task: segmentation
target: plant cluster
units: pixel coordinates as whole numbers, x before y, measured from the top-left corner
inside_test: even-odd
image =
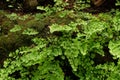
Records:
[[[119,20],[120,12],[116,11],[113,17],[110,13],[106,14],[100,14],[96,17],[88,13],[79,12],[78,14],[74,13],[74,11],[64,11],[58,16],[63,18],[66,16],[72,17],[76,17],[75,20],[71,21],[70,22],[66,24],[56,23],[49,25],[49,36],[45,38],[39,37],[35,37],[32,39],[33,43],[31,46],[27,46],[21,47],[14,52],[9,53],[9,57],[4,63],[4,65],[2,69],[0,69],[0,79],[3,80],[56,80],[107,80],[119,80],[120,78],[119,70],[120,66],[120,60],[119,62],[120,54],[120,25]],[[28,29],[22,33],[29,36],[39,34],[32,29]],[[16,27],[10,30],[12,32],[20,31],[21,30],[20,26],[14,26]],[[72,15],[69,14],[72,13]],[[18,27],[17,29],[15,28]]]
[[[51,8],[47,7],[38,7],[38,9],[43,10],[46,12],[42,14],[38,14],[34,15],[36,20],[37,21],[42,22],[43,19],[47,17],[47,19],[51,17],[50,21],[51,19],[52,24],[47,25],[48,30],[46,32],[48,35],[44,37],[39,36],[39,31],[29,27],[23,30],[24,27],[23,27],[19,25],[15,25],[10,31],[11,32],[16,33],[20,31],[22,35],[26,35],[29,37],[33,36],[32,37],[31,42],[32,40],[32,44],[29,46],[23,46],[14,51],[9,53],[9,58],[8,58],[4,61],[4,65],[0,69],[0,80],[119,80],[120,78],[120,45],[120,14],[119,10],[114,10],[108,13],[102,13],[97,15],[93,15],[89,13],[87,13],[71,10],[64,10],[61,0],[56,0],[56,6]],[[15,21],[16,17],[23,20],[27,17],[19,18],[17,15],[13,14],[12,15],[8,15],[6,16],[13,20],[13,16]],[[56,18],[60,20],[56,22]],[[63,19],[69,19],[65,22],[64,23],[65,20]],[[58,17],[53,18],[53,16],[57,16]],[[37,25],[39,27],[43,25]]]

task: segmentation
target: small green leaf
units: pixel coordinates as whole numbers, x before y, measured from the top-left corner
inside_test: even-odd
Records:
[[[108,46],[110,50],[110,53],[114,56],[118,58],[120,58],[120,40],[118,41],[110,41]]]
[[[10,32],[16,32],[21,30],[22,26],[18,25],[15,25],[14,28],[11,29]]]
[[[45,10],[46,9],[42,6],[37,6],[37,9],[41,10]]]
[[[69,26],[65,25],[63,25],[54,24],[50,26],[50,32],[52,33],[56,31],[69,31],[73,29]]]
[[[15,20],[19,17],[18,16],[16,13],[12,13],[12,14],[7,15],[9,14],[5,15],[11,20]]]
[[[87,53],[87,51],[88,45],[85,43],[81,45],[80,50],[81,54],[86,55]]]
[[[22,34],[33,35],[35,35],[39,33],[33,29],[29,28],[26,30],[24,30]]]

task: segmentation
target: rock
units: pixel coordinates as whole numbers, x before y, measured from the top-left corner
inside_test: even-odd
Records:
[[[35,10],[38,4],[38,1],[36,0],[24,0],[23,3],[23,9],[27,11]]]
[[[113,8],[115,7],[116,0],[91,0],[91,6],[94,7],[99,7],[110,8],[108,9]]]

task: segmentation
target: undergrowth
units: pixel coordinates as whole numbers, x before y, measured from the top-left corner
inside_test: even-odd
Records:
[[[38,31],[30,28],[28,28],[22,31],[21,34],[24,35],[32,36],[31,42],[32,41],[33,43],[29,46],[24,46],[19,48],[15,51],[10,53],[8,58],[4,61],[4,65],[3,66],[0,70],[0,80],[119,80],[120,78],[120,46],[120,12],[116,10],[114,10],[108,13],[102,13],[96,16],[89,13],[77,12],[76,12],[72,10],[62,10],[62,8],[59,8],[60,12],[56,12],[54,8],[50,8],[49,10],[48,8],[44,10],[47,10],[45,14],[41,15],[37,14],[35,17],[35,19],[39,20],[44,18],[45,17],[56,14],[60,18],[65,19],[63,18],[69,17],[69,22],[65,23],[62,23],[55,21],[52,19],[54,23],[51,24],[46,27],[50,29],[49,30],[45,32],[49,35],[45,37],[40,37]],[[16,25],[15,27],[10,30],[10,32],[14,32],[13,33],[21,31],[23,27]]]

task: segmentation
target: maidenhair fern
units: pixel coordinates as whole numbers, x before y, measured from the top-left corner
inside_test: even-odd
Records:
[[[118,58],[120,58],[120,40],[116,41],[110,41],[109,44],[110,53],[115,57]]]
[[[57,22],[47,26],[50,30],[49,34],[48,36],[44,38],[39,36],[39,32],[31,28],[26,28],[28,29],[23,30],[22,35],[35,36],[31,41],[34,42],[29,46],[24,46],[9,54],[9,58],[4,62],[4,66],[0,70],[0,80],[67,80],[65,79],[76,80],[119,80],[120,76],[119,77],[120,62],[119,57],[120,59],[120,41],[119,34],[120,36],[119,29],[119,22],[117,23],[118,20],[110,18],[110,23],[107,22],[108,20],[103,21],[100,15],[98,19],[94,16],[88,13],[84,14],[82,13],[78,13],[80,14],[74,14],[75,19],[67,24],[58,24]],[[11,32],[15,32],[21,30],[20,26],[17,25],[16,24],[15,28],[11,29]],[[64,18],[64,16],[70,15],[65,12],[59,16]],[[19,28],[17,29],[16,30],[16,25]],[[112,18],[116,18],[118,16],[116,16]],[[75,16],[78,16],[78,18],[76,17]],[[38,36],[35,35],[38,34]],[[115,59],[113,58],[116,57]],[[97,62],[100,61],[102,62]]]
[[[10,32],[16,32],[21,30],[22,28],[23,27],[19,25],[15,25],[14,28],[11,29]]]

